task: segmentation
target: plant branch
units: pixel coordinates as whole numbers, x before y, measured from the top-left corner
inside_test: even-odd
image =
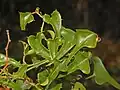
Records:
[[[5,48],[6,56],[5,60],[6,58],[5,63],[5,65],[1,71],[0,73],[1,73],[7,68],[8,64],[8,48],[11,41],[9,33],[9,30],[6,30],[7,34],[8,41],[6,47]]]

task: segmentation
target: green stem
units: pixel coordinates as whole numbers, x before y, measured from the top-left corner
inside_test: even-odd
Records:
[[[41,32],[43,32],[44,24],[44,20],[41,27]]]
[[[23,60],[23,64],[26,64],[25,59],[26,55],[24,53]]]
[[[49,60],[44,60],[46,61],[41,61],[27,66],[29,67],[27,70],[27,72],[32,69],[35,68],[37,68],[39,66],[49,62]]]

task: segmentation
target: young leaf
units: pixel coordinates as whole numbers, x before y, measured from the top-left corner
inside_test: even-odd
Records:
[[[86,90],[86,89],[80,82],[76,82],[74,88],[71,90]]]
[[[28,12],[24,13],[23,12],[19,12],[20,16],[20,24],[21,30],[25,30],[25,28],[27,24],[28,23],[29,23],[33,21],[34,21],[34,17],[33,17],[32,13]]]
[[[62,19],[61,21],[61,16],[59,12],[57,10],[53,11],[53,13],[51,14],[51,18],[49,15],[45,14],[43,17],[43,19],[46,23],[51,24],[55,32],[57,37],[60,37],[61,23]]]
[[[78,52],[75,56],[75,58],[72,63],[68,66],[68,74],[73,72],[77,70],[81,70],[83,73],[88,74],[90,73],[90,69],[89,60],[91,56],[91,53],[89,52]]]
[[[94,57],[94,67],[95,79],[96,83],[100,85],[106,83],[108,83],[112,85],[118,89],[120,89],[120,84],[117,83],[109,74],[102,63],[102,62],[98,57]]]

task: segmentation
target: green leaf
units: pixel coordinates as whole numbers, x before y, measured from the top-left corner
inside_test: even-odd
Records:
[[[49,15],[45,14],[43,17],[43,19],[46,23],[51,24],[55,32],[57,37],[60,37],[61,23],[62,19],[61,21],[61,16],[59,12],[57,10],[53,11],[53,13],[51,14],[51,18]]]
[[[20,16],[20,24],[21,30],[25,30],[26,25],[28,24],[26,23],[29,23],[33,21],[34,21],[34,17],[33,17],[32,13],[28,12],[22,13],[24,12],[19,12]]]
[[[57,60],[58,58],[58,60],[66,54],[75,44],[75,32],[73,30],[66,28],[62,27],[61,32],[62,37],[63,35],[64,42],[59,52],[57,53],[56,58]]]
[[[68,66],[68,74],[73,72],[77,70],[81,70],[83,73],[88,74],[90,73],[90,69],[89,60],[91,56],[91,53],[89,52],[78,52],[75,56],[75,58],[72,63]]]
[[[80,47],[81,45],[82,47],[95,48],[96,46],[98,38],[97,40],[97,34],[96,34],[93,32],[89,30],[85,29],[77,29],[76,32],[76,45]]]
[[[62,83],[58,84],[54,87],[50,90],[61,90],[62,86]]]
[[[27,66],[28,65],[24,64],[22,65],[21,65],[16,73],[14,73],[14,77],[17,78],[22,78],[25,74],[27,70]]]
[[[102,63],[102,62],[98,57],[94,57],[94,67],[95,79],[96,83],[100,85],[106,83],[108,83],[112,85],[118,89],[120,89],[120,84],[117,83],[109,74]]]
[[[39,34],[38,32],[36,37],[32,35],[28,37],[28,42],[32,49],[38,54],[45,58],[49,59],[50,57],[49,56],[49,52],[47,48],[43,46],[45,45],[42,44],[42,39],[46,39],[45,38],[44,34],[39,32]]]
[[[81,48],[86,47],[91,48],[95,48],[97,43],[98,37],[96,36],[98,35],[93,32],[85,29],[77,29],[76,33],[75,34],[76,41],[76,45],[73,49],[69,55],[68,61],[72,60],[71,59]]]
[[[71,90],[86,90],[86,89],[80,82],[76,82],[74,88]]]
[[[51,59],[52,61],[55,57],[58,49],[57,39],[53,39],[52,41],[52,39],[48,39],[47,41],[48,47],[50,54]]]
[[[48,84],[49,80],[48,81],[48,76],[49,72],[46,70],[43,71],[38,73],[37,78],[38,76],[38,82],[41,84],[39,85],[46,86]]]

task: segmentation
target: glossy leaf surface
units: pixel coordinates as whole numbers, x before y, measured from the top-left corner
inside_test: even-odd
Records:
[[[91,48],[95,48],[97,43],[97,39],[98,41],[97,36],[94,32],[84,29],[86,30],[82,29],[77,29],[76,34],[75,32],[75,36],[76,40],[75,38],[76,42],[75,40],[76,44],[76,45],[71,52],[69,56],[68,62],[70,59],[71,61],[71,59],[81,48],[86,47]]]
[[[49,56],[49,52],[47,48],[42,44],[42,39],[45,39],[44,35],[41,33],[39,33],[35,36],[32,35],[28,37],[28,42],[32,49],[38,54],[39,54],[45,58],[51,58]]]

